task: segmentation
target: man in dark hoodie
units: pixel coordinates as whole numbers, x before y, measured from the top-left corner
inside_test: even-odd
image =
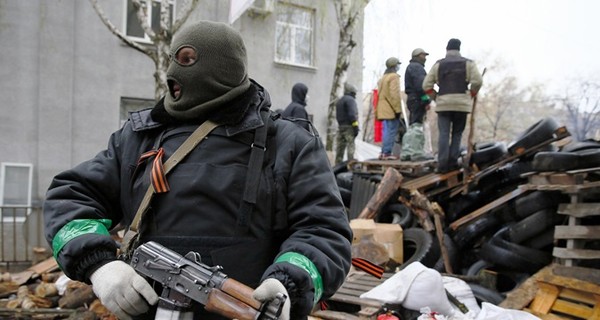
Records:
[[[324,148],[318,136],[271,112],[269,92],[248,77],[245,45],[240,33],[225,23],[200,21],[180,30],[173,37],[167,77],[169,92],[153,108],[131,113],[128,121],[110,137],[108,147],[93,158],[55,176],[48,190],[43,208],[46,238],[60,267],[69,278],[91,284],[100,301],[120,319],[154,319],[158,308],[161,316],[178,311],[156,306],[161,290],[161,282],[143,278],[125,261],[118,259],[118,247],[108,232],[119,224],[130,226],[138,235],[121,246],[126,255],[139,244],[154,241],[182,255],[192,251],[200,253],[203,263],[212,266],[220,265],[229,277],[255,289],[253,299],[266,302],[281,294],[287,297],[279,320],[305,319],[315,305],[333,295],[342,284],[350,268],[352,234],[341,197]],[[194,304],[180,319],[189,319],[218,320],[227,318],[207,311],[199,304]],[[174,156],[183,150],[185,157]]]
[[[292,102],[283,110],[282,116],[287,118],[294,119],[303,119],[302,124],[303,127],[308,130],[309,128],[308,120],[309,120],[308,114],[305,108],[307,104],[307,97],[308,87],[303,83],[296,83],[293,87],[291,93]]]
[[[359,130],[358,123],[358,111],[355,99],[357,90],[353,85],[346,83],[344,87],[344,95],[336,102],[336,119],[338,123],[337,142],[335,163],[337,164],[343,161],[344,152],[346,151],[348,161],[349,160],[354,159],[355,145],[354,140],[358,134]]]

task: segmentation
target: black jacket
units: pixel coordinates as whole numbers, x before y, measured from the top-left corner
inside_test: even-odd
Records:
[[[291,94],[292,102],[286,107],[282,113],[282,116],[287,118],[294,119],[303,119],[307,121],[300,122],[303,127],[308,130],[309,128],[309,123],[307,122],[309,119],[308,114],[305,108],[307,104],[306,101],[306,96],[308,91],[308,87],[302,83],[298,83],[293,86]]]
[[[266,91],[255,83],[244,96],[233,102],[221,113],[229,115],[217,120],[226,124],[214,130],[206,139],[166,176],[172,190],[166,193],[155,195],[142,226],[142,240],[155,240],[183,254],[190,250],[201,252],[204,264],[222,264],[227,275],[255,288],[265,277],[275,277],[286,285],[292,300],[292,313],[307,314],[312,306],[315,280],[303,269],[287,262],[272,263],[285,252],[297,253],[311,261],[317,269],[323,285],[323,299],[331,296],[341,286],[350,267],[352,234],[338,189],[320,138],[284,119],[271,120],[265,163],[259,182],[257,204],[250,217],[248,233],[238,233],[236,227],[241,199],[244,188],[254,129],[264,125],[259,112],[271,105]],[[154,109],[133,113],[125,125],[111,136],[107,149],[100,152],[92,159],[59,174],[52,181],[43,207],[47,240],[53,247],[55,256],[64,273],[72,279],[88,282],[90,273],[102,264],[115,259],[116,244],[106,232],[120,223],[126,225],[131,222],[149,183],[149,171],[152,161],[137,164],[140,155],[159,146],[167,150],[164,161],[198,125],[193,123],[183,124],[169,117],[160,103]]]
[[[352,123],[358,120],[358,111],[355,99],[355,94],[346,92],[336,103],[336,119],[339,125],[352,125]]]
[[[422,87],[424,78],[426,77],[426,72],[423,64],[415,59],[413,58],[410,62],[406,69],[405,74],[405,91],[407,95],[413,95],[417,97],[420,97],[425,94],[425,93]]]

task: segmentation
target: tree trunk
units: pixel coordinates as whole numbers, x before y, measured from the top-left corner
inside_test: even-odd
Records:
[[[339,36],[338,52],[332,85],[330,95],[327,118],[326,150],[332,152],[335,135],[335,107],[337,100],[343,95],[343,85],[346,81],[347,73],[350,63],[350,57],[353,49],[356,45],[352,38],[352,36],[358,15],[364,8],[368,4],[368,0],[357,1],[353,0],[337,0],[335,4],[339,27],[340,27]],[[355,2],[359,2],[357,5]]]

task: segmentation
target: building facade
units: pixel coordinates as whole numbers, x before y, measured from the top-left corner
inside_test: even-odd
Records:
[[[92,157],[106,146],[110,134],[121,126],[130,110],[153,106],[155,65],[150,58],[126,45],[103,24],[89,1],[31,0],[0,0],[0,38],[4,42],[0,49],[0,91],[3,97],[0,127],[0,205],[40,205],[54,175]],[[256,0],[231,25],[242,33],[248,50],[249,75],[269,91],[274,109],[284,108],[291,101],[291,88],[297,82],[304,82],[310,89],[307,109],[324,142],[327,123],[327,109],[337,54],[339,28],[333,0]],[[146,41],[132,10],[131,0],[98,0],[106,15],[116,27],[141,43]],[[228,22],[234,0],[202,0],[189,19],[188,23],[201,19]],[[362,88],[362,17],[355,29],[353,40],[358,44],[353,51],[347,80]],[[150,24],[157,23],[158,0],[153,0]],[[178,12],[183,3],[172,1],[172,12]]]

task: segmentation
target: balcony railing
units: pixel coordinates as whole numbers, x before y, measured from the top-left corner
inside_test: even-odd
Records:
[[[41,255],[48,257],[50,250],[44,238],[43,227],[43,219],[40,207],[8,206],[0,206],[0,266],[6,266],[10,267],[11,264],[31,264],[37,262]]]

